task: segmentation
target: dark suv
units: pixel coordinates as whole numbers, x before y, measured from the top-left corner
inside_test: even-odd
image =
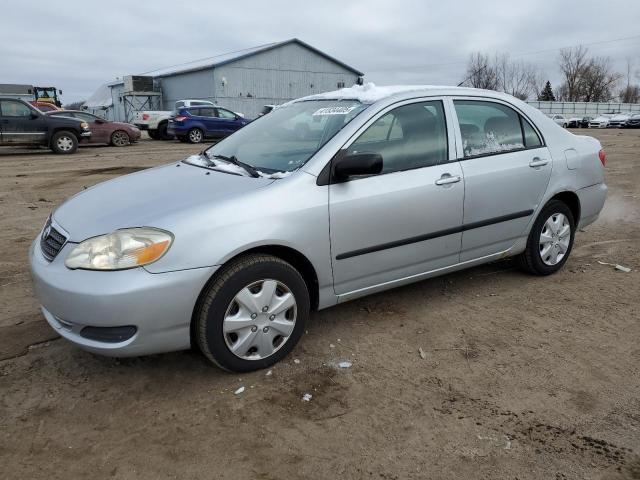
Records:
[[[5,146],[21,145],[32,146],[45,146],[51,148],[55,153],[64,154],[74,153],[77,149],[79,141],[90,138],[91,132],[86,122],[73,118],[47,116],[23,100],[17,99],[0,99],[0,145]]]

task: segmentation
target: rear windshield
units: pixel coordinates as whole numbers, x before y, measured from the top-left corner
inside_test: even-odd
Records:
[[[205,153],[210,159],[216,155],[235,157],[240,161],[262,171],[270,173],[279,171],[286,172],[295,170],[303,165],[340,130],[368,106],[357,101],[349,100],[316,100],[298,102],[276,108],[268,114],[259,118],[210,148]]]

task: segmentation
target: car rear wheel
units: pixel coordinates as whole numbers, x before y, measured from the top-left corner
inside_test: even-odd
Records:
[[[148,135],[151,139],[158,140],[159,138],[158,131],[154,129],[150,129],[146,131]]]
[[[557,272],[567,261],[571,251],[575,234],[575,222],[572,212],[566,204],[558,200],[551,200],[541,211],[530,233],[525,251],[517,257],[517,263],[526,272],[537,275],[547,275]]]
[[[68,131],[60,131],[55,133],[52,137],[51,142],[51,148],[55,153],[60,154],[69,154],[73,153],[77,150],[78,146],[78,140],[76,136],[72,133]]]
[[[239,258],[223,268],[206,288],[201,297],[194,319],[194,331],[198,346],[207,358],[223,369],[236,372],[246,372],[268,367],[285,357],[296,345],[303,333],[310,309],[309,294],[304,279],[293,266],[281,259],[270,255],[255,254]]]
[[[130,144],[130,137],[126,132],[121,130],[116,130],[118,131],[113,132],[111,136],[111,145],[118,147],[122,147]]]
[[[202,130],[201,130],[197,128],[192,128],[194,129],[189,130],[187,137],[189,142],[192,143],[200,143],[203,141],[204,137]]]

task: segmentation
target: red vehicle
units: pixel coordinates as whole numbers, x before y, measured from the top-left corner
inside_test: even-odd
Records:
[[[106,144],[120,147],[128,145],[136,142],[140,139],[141,133],[139,129],[131,124],[118,122],[111,122],[92,114],[86,112],[74,110],[58,110],[45,113],[49,116],[60,116],[76,118],[84,121],[88,123],[92,134],[88,144]]]
[[[38,101],[32,101],[29,103],[43,112],[58,111],[60,111],[60,108],[59,108],[54,104],[50,102]]]

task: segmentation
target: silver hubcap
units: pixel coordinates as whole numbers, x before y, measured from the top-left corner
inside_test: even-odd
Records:
[[[198,130],[194,130],[189,133],[190,139],[192,142],[199,143],[202,139],[202,135],[200,131]]]
[[[230,303],[226,311],[223,322],[223,332],[226,344],[230,351],[238,357],[247,360],[257,360],[266,358],[272,355],[284,345],[294,330],[297,312],[295,297],[288,287],[281,282],[271,279],[267,279],[254,282],[240,290]]]
[[[128,142],[128,137],[125,133],[121,132],[115,132],[113,136],[113,143],[119,146],[123,146],[127,144]]]
[[[73,145],[73,142],[71,138],[67,136],[62,136],[57,139],[57,146],[60,150],[64,151],[68,151],[72,149]]]
[[[542,229],[539,242],[539,250],[542,261],[547,265],[552,266],[558,264],[564,257],[568,249],[571,236],[571,228],[568,220],[566,216],[560,213],[555,213],[550,216],[545,223]]]

